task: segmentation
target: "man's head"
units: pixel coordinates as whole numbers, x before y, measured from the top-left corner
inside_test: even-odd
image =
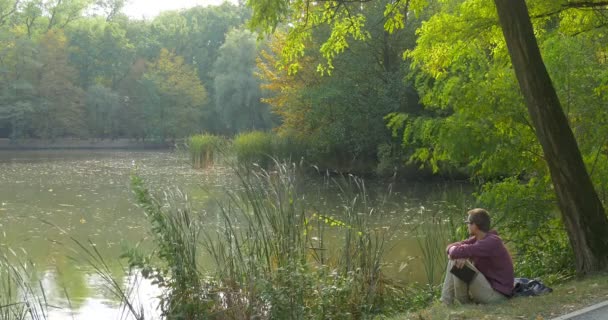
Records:
[[[467,219],[468,226],[468,230],[470,235],[477,235],[480,231],[484,233],[488,232],[490,229],[491,220],[488,212],[485,209],[478,208],[468,211],[468,221]]]

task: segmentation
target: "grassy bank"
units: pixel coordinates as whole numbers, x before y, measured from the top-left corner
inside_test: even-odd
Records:
[[[462,319],[519,319],[551,319],[608,299],[608,274],[587,277],[582,280],[573,280],[552,286],[555,291],[547,295],[536,297],[522,297],[511,299],[507,302],[497,305],[461,305],[446,307],[437,302],[433,306],[420,311],[387,318],[391,320],[399,320],[414,319],[418,320],[445,319],[457,320]]]

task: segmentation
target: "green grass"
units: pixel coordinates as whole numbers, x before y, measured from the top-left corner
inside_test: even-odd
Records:
[[[453,320],[476,319],[520,320],[525,319],[551,319],[583,308],[608,299],[608,274],[587,277],[581,280],[573,280],[552,286],[554,291],[547,295],[535,297],[520,297],[511,299],[504,303],[496,305],[461,305],[446,307],[437,302],[427,309],[384,319],[397,320],[413,319],[420,320],[449,319]]]

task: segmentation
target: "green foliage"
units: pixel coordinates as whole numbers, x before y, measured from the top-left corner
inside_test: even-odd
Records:
[[[258,131],[254,131],[237,135],[233,141],[233,148],[236,154],[237,160],[240,164],[248,166],[256,164],[263,168],[268,168],[272,162],[271,158],[273,154],[273,136],[269,133]]]
[[[242,24],[248,13],[244,8],[227,3],[219,6],[199,7],[179,12],[162,14],[152,20],[132,20],[119,12],[126,2],[119,0],[11,1],[0,4],[0,100],[0,137],[21,138],[133,138],[158,140],[184,137],[199,131],[220,132],[222,128],[220,117],[212,107],[215,103],[213,66],[229,30]],[[255,124],[255,128],[268,128],[270,123],[268,117]],[[246,95],[252,101],[259,103],[259,94]],[[172,48],[171,58],[162,52],[162,48]],[[250,60],[254,59],[256,51],[249,51]],[[249,87],[259,91],[254,80]]]
[[[545,162],[515,81],[501,31],[497,24],[495,9],[491,3],[472,0],[440,4],[437,12],[420,29],[416,47],[404,56],[413,61],[413,71],[422,100],[431,113],[424,118],[394,114],[388,120],[395,134],[402,137],[405,148],[415,148],[410,159],[432,166],[434,170],[441,171],[448,167],[465,167],[474,180],[485,184],[479,197],[481,202],[502,214],[503,224],[499,227],[516,253],[516,264],[519,273],[533,277],[543,275],[550,279],[569,276],[572,271],[572,255],[563,227],[559,222],[554,196]],[[602,79],[596,71],[604,63],[598,54],[603,50],[595,45],[603,43],[602,36],[590,29],[585,33],[570,33],[573,27],[571,18],[594,15],[557,7],[548,1],[534,1],[529,4],[532,15],[542,17],[534,20],[536,34],[544,59],[576,137],[599,194],[605,193],[605,186],[600,182],[604,174],[598,165],[606,141],[595,134],[604,135],[606,124],[600,91]],[[487,183],[488,179],[507,178],[503,181]],[[563,14],[551,16],[557,10],[564,10]]]
[[[206,168],[213,165],[214,161],[214,156],[215,152],[218,148],[221,142],[221,138],[217,136],[209,134],[200,134],[189,137],[187,144],[190,153],[192,165],[194,169]]]
[[[405,24],[401,21],[411,10],[416,11],[421,9],[427,4],[426,0],[399,1],[394,3],[386,1],[361,3],[340,2],[326,2],[318,3],[305,0],[292,1],[278,0],[270,1],[248,1],[247,5],[253,10],[249,25],[265,34],[273,33],[283,21],[288,21],[290,25],[286,43],[281,52],[281,66],[287,68],[290,74],[298,71],[301,66],[302,59],[306,53],[307,45],[313,37],[314,30],[328,26],[329,32],[325,34],[318,50],[325,62],[319,62],[316,69],[322,73],[331,74],[335,68],[333,61],[339,54],[344,52],[351,47],[353,41],[374,39],[367,27],[372,26],[378,26],[378,20],[370,20],[369,11],[379,11],[388,18],[386,22],[381,21],[385,28],[391,31],[402,28]]]
[[[39,43],[40,54],[38,58],[42,66],[38,71],[36,85],[39,98],[33,115],[32,126],[36,135],[43,138],[52,139],[57,137],[74,136],[83,136],[85,131],[83,118],[84,108],[84,91],[76,85],[76,70],[68,64],[67,39],[61,30],[51,30],[42,37]]]
[[[197,129],[202,113],[202,109],[207,99],[207,94],[205,89],[197,75],[195,70],[186,65],[183,58],[174,54],[163,48],[157,60],[148,66],[148,70],[143,76],[147,89],[154,92],[152,103],[156,103],[156,110],[147,114],[150,118],[147,122],[156,125],[159,137],[162,141],[167,137],[175,138],[184,137]]]
[[[421,22],[414,19],[402,34],[388,35],[382,27],[384,3],[366,3],[362,12],[367,20],[375,23],[365,31],[373,37],[364,43],[356,42],[349,45],[348,50],[332,58],[332,76],[319,77],[316,66],[325,59],[308,49],[307,56],[298,61],[298,74],[291,74],[280,58],[292,40],[280,33],[270,42],[268,51],[264,51],[258,62],[263,86],[269,93],[265,99],[271,106],[272,111],[281,118],[281,124],[277,130],[279,135],[288,134],[305,143],[307,147],[307,160],[325,169],[353,172],[372,172],[378,163],[378,145],[395,143],[385,126],[384,115],[393,112],[419,113],[421,108],[411,82],[402,80],[405,64],[400,58],[402,51],[414,44],[415,25]],[[318,47],[325,37],[333,31],[323,24],[315,29],[306,45],[312,49]]]
[[[382,176],[386,176],[397,173],[398,169],[402,167],[406,160],[403,154],[402,149],[399,144],[389,143],[379,144],[377,153],[378,163],[376,170],[376,173]]]
[[[272,139],[272,157],[281,161],[292,162],[298,162],[306,157],[306,152],[309,147],[308,142],[298,138],[293,135],[287,134],[273,134]]]

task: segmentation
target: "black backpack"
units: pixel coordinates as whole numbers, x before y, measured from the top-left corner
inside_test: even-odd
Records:
[[[515,278],[514,281],[513,297],[524,296],[537,296],[550,293],[554,290],[545,285],[539,280],[535,279],[519,278]]]

